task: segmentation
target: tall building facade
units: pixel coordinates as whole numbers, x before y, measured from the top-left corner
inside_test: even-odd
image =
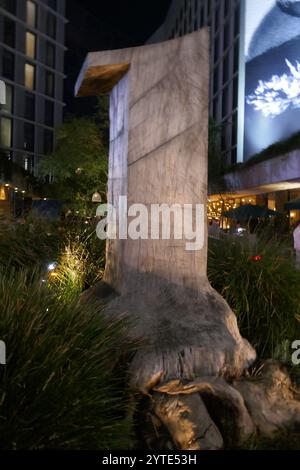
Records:
[[[62,123],[64,105],[63,100],[65,37],[65,0],[0,0],[0,80],[4,81],[6,86],[6,104],[0,107],[0,149],[2,156],[30,173],[34,173],[40,157],[52,150],[54,142],[54,128]]]
[[[240,47],[240,28],[241,4],[240,0],[173,0],[164,23],[147,42],[152,43],[174,38],[187,34],[205,26],[210,26],[211,42],[211,69],[210,90],[210,114],[218,123],[222,124],[222,154],[228,165],[237,163],[237,148],[238,96],[239,61]]]
[[[226,184],[222,194],[211,194],[208,205],[209,217],[221,220],[224,209],[231,209],[246,203],[263,204],[284,213],[287,202],[300,196],[300,149],[297,145],[300,134],[300,64],[299,60],[300,34],[300,0],[172,0],[164,22],[147,42],[152,43],[167,40],[190,33],[207,25],[210,29],[211,40],[210,71],[210,116],[221,125],[221,149],[223,160],[229,169],[224,177]],[[300,208],[287,214],[291,222],[300,217]],[[276,149],[264,150],[279,141],[284,141],[287,145],[279,145]],[[223,222],[226,228],[228,221]]]

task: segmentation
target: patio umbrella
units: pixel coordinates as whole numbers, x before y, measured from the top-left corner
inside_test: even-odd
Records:
[[[300,208],[300,197],[299,197],[295,199],[286,203],[285,206],[286,209],[289,210],[299,210]]]
[[[268,217],[270,216],[272,217],[282,215],[278,212],[273,210],[268,209],[267,207],[255,205],[247,204],[249,205],[244,205],[230,211],[227,211],[222,214],[225,217],[243,221],[244,220],[248,220],[252,218]]]

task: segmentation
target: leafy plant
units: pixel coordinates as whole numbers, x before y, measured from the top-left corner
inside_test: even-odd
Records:
[[[101,306],[85,302],[84,306],[74,301],[65,302],[57,299],[51,290],[41,283],[39,275],[12,269],[0,269],[0,338],[5,341],[7,349],[7,365],[0,368],[0,449],[128,449],[132,444],[132,423],[129,415],[130,403],[126,387],[126,356],[132,352],[134,345],[125,335],[126,326],[124,320],[112,320],[101,313]]]
[[[300,311],[300,272],[296,270],[293,260],[285,244],[277,240],[259,241],[254,247],[248,239],[239,238],[233,239],[231,237],[226,239],[210,241],[208,257],[208,275],[211,283],[227,301],[237,316],[237,318],[242,335],[248,339],[258,351],[260,357],[269,357],[274,355],[286,341],[290,344],[300,335],[299,323],[296,318]]]
[[[95,191],[101,191],[105,193],[107,178],[107,166],[108,148],[101,136],[96,120],[89,118],[72,118],[56,130],[57,142],[54,152],[44,157],[39,166],[39,173],[41,177],[51,175],[53,179],[53,183],[48,185],[45,192],[45,196],[57,198],[67,201],[72,201],[82,206],[90,203],[92,195]]]
[[[29,219],[25,224],[14,223],[5,221],[3,218],[0,222],[0,267],[13,266],[17,268],[29,267],[37,269],[45,269],[46,264],[57,256],[56,255],[62,242],[60,235],[58,224],[46,222],[45,220]]]

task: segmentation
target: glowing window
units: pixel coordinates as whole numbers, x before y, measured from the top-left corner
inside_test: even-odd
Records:
[[[31,64],[27,63],[25,65],[25,87],[29,89],[33,90],[35,86],[35,66]]]
[[[0,123],[1,121],[0,136],[0,140],[1,146],[6,147],[11,147],[12,139],[12,120],[8,118],[4,118],[2,117]]]
[[[37,8],[36,4],[32,1],[31,0],[27,0],[26,5],[26,20],[28,25],[34,28],[36,27],[37,13]]]
[[[26,55],[31,58],[34,59],[36,56],[36,36],[33,34],[29,32],[26,32]]]

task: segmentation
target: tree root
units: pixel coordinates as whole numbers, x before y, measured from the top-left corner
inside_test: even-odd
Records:
[[[169,432],[175,449],[192,450],[220,449],[224,447],[243,447],[254,434],[267,439],[275,439],[286,436],[290,433],[300,433],[300,409],[299,390],[294,388],[287,373],[280,364],[270,360],[266,362],[260,376],[244,378],[235,381],[230,384],[220,377],[204,377],[185,383],[180,380],[174,380],[154,388],[152,396],[152,412]]]

